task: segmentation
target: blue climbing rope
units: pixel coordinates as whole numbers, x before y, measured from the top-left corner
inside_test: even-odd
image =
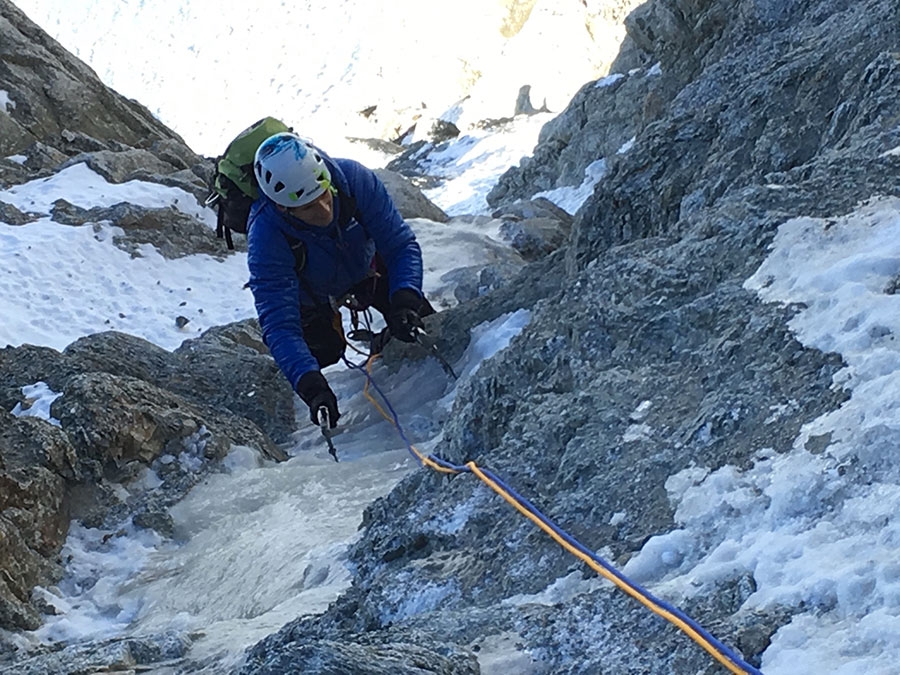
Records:
[[[463,465],[454,464],[432,454],[425,456],[410,442],[390,401],[371,376],[371,366],[376,357],[370,357],[365,365],[354,363],[344,356],[343,360],[349,368],[362,372],[366,379],[364,394],[386,420],[392,423],[412,456],[421,464],[442,473],[449,474],[471,473],[475,475],[568,551],[587,564],[595,571],[653,612],[667,620],[685,633],[732,673],[739,675],[763,675],[762,671],[749,664],[723,643],[678,608],[659,598],[628,578],[602,558],[573,538],[492,471],[479,467],[471,461]],[[387,411],[367,392],[371,385],[384,403]]]

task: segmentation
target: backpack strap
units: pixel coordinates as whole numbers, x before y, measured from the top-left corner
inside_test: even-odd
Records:
[[[355,218],[366,232],[368,237],[368,233],[363,222],[361,212],[357,206],[356,200],[350,193],[343,191],[338,191],[338,198],[341,215],[339,222],[339,226],[343,229],[348,225],[351,219]]]
[[[225,238],[228,250],[233,250],[234,246],[230,229],[225,225],[224,218],[224,206],[222,202],[223,194],[216,188],[220,177],[219,167],[219,163],[222,159],[222,155],[214,161],[215,169],[210,179],[208,187],[210,191],[204,203],[205,206],[211,208],[215,207],[217,216],[216,225],[216,237],[219,239]]]
[[[303,273],[307,260],[307,250],[306,245],[302,240],[293,238],[286,234],[284,234],[294,258],[294,271],[300,284],[318,309],[327,305],[316,301],[316,296],[310,283],[305,277]]]
[[[232,235],[232,230],[227,223],[228,219],[226,199],[228,194],[225,181],[232,182],[219,171],[219,165],[224,157],[220,157],[215,160],[215,169],[209,183],[210,192],[204,203],[206,207],[215,207],[217,216],[216,223],[216,237],[220,239],[224,238],[228,250],[235,250]]]
[[[307,251],[305,243],[301,240],[292,238],[286,235],[295,262],[294,267],[295,273],[300,277],[302,272],[305,267],[307,259]]]
[[[220,204],[217,210],[217,219],[216,234],[217,238],[221,239],[224,237],[228,250],[234,250],[234,245],[231,230],[225,223],[225,210],[224,206]]]

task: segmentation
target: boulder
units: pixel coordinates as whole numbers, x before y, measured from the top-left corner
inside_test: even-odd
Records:
[[[53,221],[63,224],[77,226],[105,222],[122,229],[124,233],[113,235],[113,244],[135,257],[142,257],[141,247],[149,243],[165,258],[174,259],[197,254],[206,254],[220,259],[232,253],[216,235],[213,229],[193,216],[186,214],[174,206],[162,208],[143,207],[123,202],[109,207],[80,208],[62,199],[55,201],[50,215]]]
[[[52,584],[62,576],[62,568],[57,556],[68,532],[69,514],[66,501],[66,479],[62,476],[73,477],[77,461],[74,450],[63,433],[44,420],[15,417],[0,410],[0,629],[36,629],[40,624],[39,610],[32,603],[31,592],[34,586]]]
[[[423,218],[437,222],[448,222],[449,216],[422,194],[421,190],[397,172],[386,169],[376,169],[375,173],[384,184],[400,214],[406,219],[417,218]]]

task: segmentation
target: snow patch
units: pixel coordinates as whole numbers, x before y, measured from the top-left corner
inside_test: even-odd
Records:
[[[34,417],[45,420],[56,426],[61,428],[61,423],[50,415],[50,409],[53,402],[63,394],[51,390],[45,382],[38,382],[34,384],[22,387],[22,392],[26,399],[27,406],[23,407],[22,403],[17,403],[10,413],[16,417]]]
[[[0,108],[3,112],[8,113],[15,109],[16,105],[15,101],[11,99],[8,91],[0,89]]]

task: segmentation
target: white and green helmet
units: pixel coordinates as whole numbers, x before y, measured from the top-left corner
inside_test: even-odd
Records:
[[[254,172],[259,186],[263,193],[278,204],[287,207],[296,207],[305,205],[313,201],[326,191],[331,189],[331,174],[318,150],[293,133],[283,132],[269,137],[257,149],[254,161]]]

